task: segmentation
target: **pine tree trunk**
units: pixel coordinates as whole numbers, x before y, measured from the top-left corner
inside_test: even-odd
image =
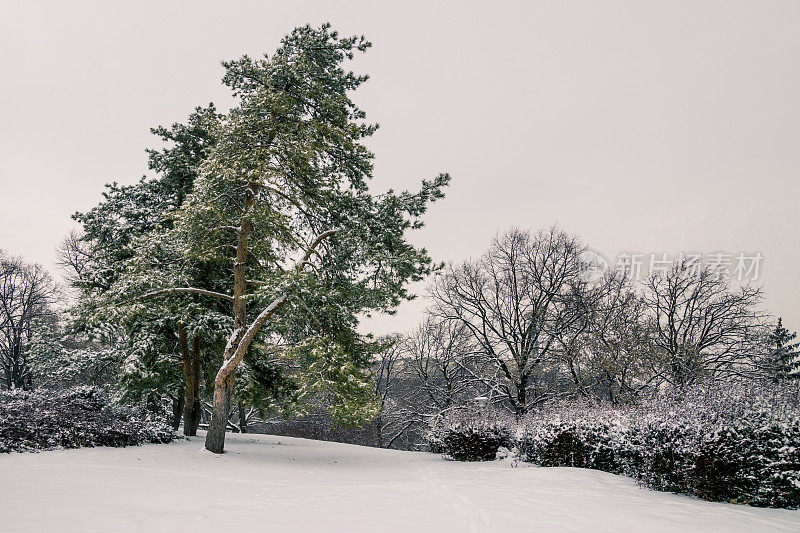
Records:
[[[195,336],[193,343],[192,368],[193,384],[194,388],[193,393],[194,400],[191,419],[193,435],[196,435],[197,430],[201,420],[202,414],[202,406],[200,398],[202,356],[200,346],[200,340],[199,336]]]
[[[188,356],[188,363],[186,358],[184,360],[184,373],[186,380],[186,397],[184,411],[184,435],[189,436],[196,436],[198,427],[200,423],[202,414],[202,406],[200,400],[200,369],[201,363],[200,340],[199,336],[195,335],[193,339],[193,344],[191,352],[188,351],[188,342],[184,353],[184,357]]]
[[[172,428],[176,431],[179,429],[181,419],[181,415],[184,408],[184,390],[181,390],[176,398],[172,398],[173,406]]]
[[[201,421],[202,409],[201,402],[197,399],[190,402],[188,395],[184,410],[184,436],[196,436],[199,425]]]
[[[215,453],[223,453],[224,449],[225,434],[235,378],[235,363],[229,367],[227,363],[234,358],[246,328],[246,303],[244,298],[247,286],[246,275],[246,265],[249,251],[248,242],[251,226],[250,216],[249,212],[255,201],[255,193],[258,189],[257,184],[252,184],[245,193],[244,204],[244,213],[241,219],[237,237],[236,257],[234,261],[234,283],[233,306],[234,329],[225,351],[223,359],[223,365],[215,379],[212,414],[211,422],[207,433],[205,447]]]
[[[227,376],[220,378],[220,375],[215,382],[215,386],[213,400],[212,414],[205,442],[205,448],[214,453],[223,453],[224,449],[225,436],[230,408],[230,404],[235,378],[235,370]]]
[[[278,297],[258,315],[248,329],[247,324],[246,302],[245,298],[247,285],[246,274],[246,265],[249,253],[248,242],[251,229],[250,211],[254,204],[256,195],[259,189],[258,183],[251,183],[245,193],[244,210],[238,230],[236,254],[233,267],[234,278],[233,307],[234,329],[230,337],[224,353],[222,366],[215,379],[211,422],[207,433],[205,447],[215,453],[222,453],[224,449],[225,433],[234,385],[236,367],[242,359],[254,337],[265,322],[278,310],[282,307],[288,298],[287,293]],[[331,229],[320,234],[312,243],[297,266],[298,270],[303,269],[317,245],[323,240],[335,234],[339,229]]]

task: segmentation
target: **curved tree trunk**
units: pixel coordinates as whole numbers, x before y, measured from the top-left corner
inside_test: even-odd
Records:
[[[250,210],[254,204],[257,185],[252,183],[245,193],[243,215],[238,229],[236,254],[233,271],[234,277],[233,310],[234,330],[230,337],[224,353],[223,363],[216,377],[213,398],[212,418],[207,433],[205,445],[206,449],[215,453],[222,453],[224,449],[225,434],[235,378],[235,371],[238,361],[233,360],[239,350],[246,325],[246,303],[244,299],[247,284],[246,277],[246,265],[249,251],[248,242],[251,227]]]
[[[212,413],[211,419],[205,441],[205,448],[210,451],[216,453],[223,453],[224,449],[225,435],[230,408],[230,404],[235,378],[235,369],[226,376],[221,376],[218,374],[215,384]]]
[[[252,183],[245,198],[245,214],[242,218],[238,232],[237,252],[234,264],[234,288],[233,305],[234,329],[225,349],[222,365],[215,379],[211,422],[206,437],[205,448],[215,453],[222,453],[224,449],[225,434],[235,378],[235,371],[252,341],[260,329],[285,303],[288,297],[286,293],[276,298],[264,309],[259,314],[248,327],[246,323],[246,303],[244,298],[246,289],[245,267],[248,254],[248,237],[250,232],[251,222],[247,214],[254,201],[254,193],[258,187]],[[339,229],[332,229],[322,233],[315,238],[302,258],[296,265],[297,270],[301,271],[309,261],[314,250],[321,241],[335,234]]]

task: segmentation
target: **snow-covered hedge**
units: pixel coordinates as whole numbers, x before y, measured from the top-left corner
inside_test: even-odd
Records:
[[[47,450],[57,448],[74,448],[88,446],[122,446],[168,442],[174,439],[175,435],[165,420],[137,409],[110,405],[101,389],[94,387],[80,387],[62,391],[43,390],[29,391],[0,391],[0,452]]]
[[[582,404],[554,406],[531,415],[518,423],[510,418],[484,412],[465,413],[437,420],[430,432],[431,447],[457,460],[491,460],[500,445],[513,448],[519,459],[541,466],[569,466],[596,469],[629,476],[654,489],[690,494],[704,499],[773,507],[800,508],[800,412],[797,407],[797,392],[768,393],[731,387],[678,400],[660,397],[640,407],[624,409]],[[506,441],[498,440],[498,435],[508,436]],[[494,447],[491,453],[485,451],[489,444]]]
[[[514,445],[521,459],[542,466],[567,466],[596,469],[616,473],[623,473],[623,461],[618,453],[622,435],[620,422],[604,413],[595,412],[593,416],[579,417],[561,414],[548,418],[541,417],[527,419],[515,432],[516,437]]]
[[[511,447],[513,442],[510,419],[501,413],[483,413],[479,416],[469,412],[457,412],[445,418],[439,418],[434,421],[429,435],[428,442],[431,450],[442,453],[456,460],[463,461],[487,461],[494,460],[500,447]]]

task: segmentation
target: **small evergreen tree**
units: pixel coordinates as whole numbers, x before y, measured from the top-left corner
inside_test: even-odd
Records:
[[[769,352],[767,370],[770,376],[776,383],[787,379],[800,379],[800,342],[796,342],[797,332],[791,332],[782,325],[782,318],[779,318],[776,327],[768,336]]]

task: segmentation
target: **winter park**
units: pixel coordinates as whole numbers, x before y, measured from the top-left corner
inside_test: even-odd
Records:
[[[800,3],[785,1],[571,2],[266,2],[18,3],[0,0],[0,97],[7,103],[0,127],[0,532],[84,531],[793,532],[800,531],[800,235],[797,211],[800,198]]]

